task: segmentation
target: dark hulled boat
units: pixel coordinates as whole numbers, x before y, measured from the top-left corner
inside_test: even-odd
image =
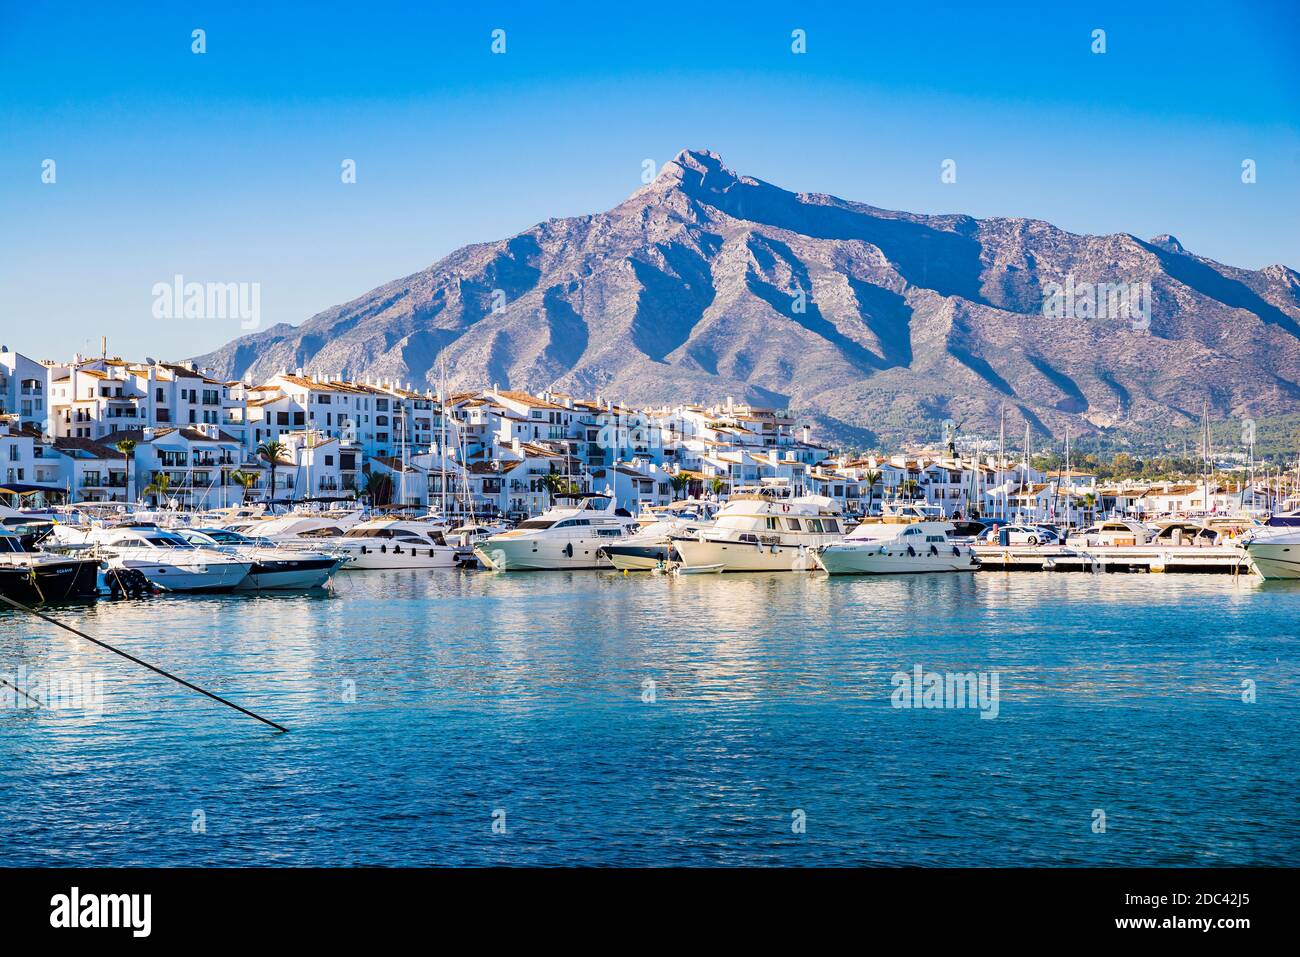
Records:
[[[24,550],[20,538],[16,535],[0,532],[0,594],[22,604],[31,605],[96,597],[98,586],[99,561],[95,559],[67,557]]]

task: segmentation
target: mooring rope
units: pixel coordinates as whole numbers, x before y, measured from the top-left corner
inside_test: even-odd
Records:
[[[272,727],[281,732],[288,732],[288,729],[218,695],[181,678],[92,636],[59,621],[4,595],[0,595],[0,600],[14,608],[27,612],[43,620],[173,681]]]

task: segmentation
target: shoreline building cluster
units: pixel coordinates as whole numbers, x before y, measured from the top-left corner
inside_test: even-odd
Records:
[[[777,483],[832,499],[849,515],[878,513],[885,501],[912,500],[935,506],[947,515],[1016,515],[1084,521],[1101,512],[1200,510],[1207,492],[1202,486],[1101,487],[1094,475],[1078,472],[1044,474],[1020,460],[930,451],[904,455],[834,456],[788,413],[734,402],[635,409],[600,396],[585,400],[556,390],[535,394],[495,387],[444,396],[384,378],[357,379],[285,369],[261,382],[217,380],[191,364],[74,355],[70,361],[35,360],[0,347],[0,493],[74,502],[135,502],[191,508],[213,508],[258,501],[293,502],[361,499],[518,518],[544,510],[556,491],[611,492],[629,511],[686,497],[725,496],[735,487]],[[1208,505],[1226,511],[1237,502],[1238,491],[1211,487]]]

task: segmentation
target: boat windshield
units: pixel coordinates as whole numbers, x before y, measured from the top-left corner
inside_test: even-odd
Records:
[[[177,536],[161,535],[156,536],[146,536],[145,541],[157,547],[186,549],[191,549],[197,547],[192,544]]]
[[[548,520],[536,519],[531,519],[519,523],[516,527],[520,530],[535,529],[537,530],[551,528],[554,523]]]

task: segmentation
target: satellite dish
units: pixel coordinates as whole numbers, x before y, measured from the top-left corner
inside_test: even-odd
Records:
[[[146,363],[149,365],[157,365],[157,361],[155,358],[146,356]]]

